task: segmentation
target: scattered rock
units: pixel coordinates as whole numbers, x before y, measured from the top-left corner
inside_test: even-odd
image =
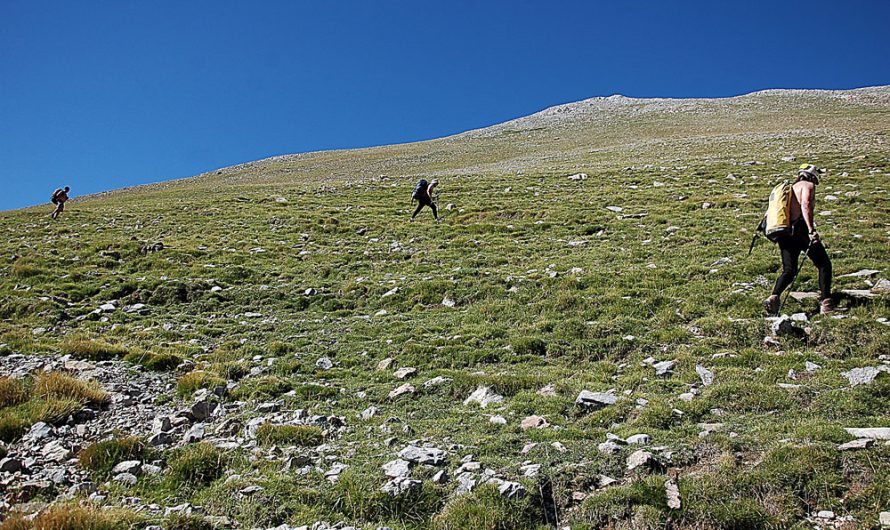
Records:
[[[627,443],[631,445],[645,445],[651,443],[651,438],[648,434],[644,434],[636,434],[631,436],[627,438]]]
[[[386,463],[382,467],[385,475],[392,478],[403,477],[408,477],[410,474],[410,462],[402,459],[397,459]]]
[[[616,395],[609,393],[593,392],[586,390],[582,390],[579,394],[575,401],[575,404],[592,410],[603,408],[607,406],[615,404],[618,400]]]
[[[680,492],[677,484],[673,479],[669,479],[664,483],[668,507],[672,509],[681,509],[681,503]]]
[[[711,371],[706,368],[702,366],[697,364],[695,368],[696,371],[699,376],[703,386],[710,386],[714,381],[714,375]]]
[[[881,427],[877,428],[845,428],[845,431],[857,438],[867,438],[877,440],[890,440],[890,427]]]
[[[890,373],[890,366],[882,365],[875,367],[867,367],[855,368],[841,373],[842,376],[848,379],[850,386],[857,386],[871,383],[881,372],[886,372]]]
[[[554,397],[557,395],[556,388],[555,384],[550,383],[539,389],[536,393],[539,395],[547,397]]]
[[[394,478],[383,485],[381,491],[390,495],[395,496],[400,495],[420,487],[421,485],[421,481],[404,477],[397,477],[399,478]]]
[[[393,375],[398,379],[405,379],[417,373],[417,369],[412,367],[404,367],[395,371]]]
[[[406,394],[413,394],[416,390],[414,386],[408,383],[405,383],[391,391],[388,396],[390,399],[394,399]]]
[[[527,417],[522,420],[520,426],[523,431],[534,428],[538,429],[547,427],[549,424],[545,418],[536,415],[532,415]]]
[[[676,361],[668,360],[666,361],[662,361],[654,364],[653,367],[655,371],[656,376],[665,376],[671,374],[676,363]]]
[[[26,469],[22,461],[15,458],[7,457],[0,460],[0,472],[13,473],[23,472]]]
[[[660,463],[655,458],[653,454],[645,450],[641,449],[636,451],[627,457],[626,464],[627,470],[630,471],[642,467],[653,469],[658,469],[662,467]]]
[[[864,449],[871,447],[874,443],[874,440],[869,438],[861,438],[840,445],[836,448],[841,451],[846,451]]]
[[[410,462],[418,464],[440,465],[445,462],[446,455],[445,451],[435,448],[427,448],[410,445],[399,452],[399,457]]]
[[[422,386],[425,388],[430,388],[438,386],[451,381],[451,379],[446,377],[441,376],[437,376],[424,382]]]
[[[138,475],[141,474],[143,465],[142,462],[135,460],[127,460],[119,463],[112,468],[112,473],[116,474],[127,473],[134,475]]]
[[[323,356],[316,361],[315,366],[322,370],[329,370],[333,367],[333,363],[327,356]]]
[[[394,361],[394,359],[387,357],[378,362],[377,366],[377,370],[384,371],[389,370],[391,366]]]
[[[492,403],[498,403],[502,402],[504,397],[494,392],[487,386],[480,386],[464,400],[463,404],[468,405],[472,403],[478,403],[481,408],[485,408]]]

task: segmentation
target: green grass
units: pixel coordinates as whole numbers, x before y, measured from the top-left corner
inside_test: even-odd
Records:
[[[314,447],[320,445],[323,440],[323,433],[321,428],[313,426],[295,425],[281,425],[263,424],[257,429],[256,436],[258,442],[264,445],[295,446]]]
[[[175,485],[193,487],[205,486],[222,476],[229,459],[223,452],[207,443],[197,443],[180,449],[169,462],[169,478]]]
[[[196,391],[200,389],[211,389],[220,385],[225,385],[226,380],[211,373],[204,371],[192,371],[180,377],[177,383],[177,394],[181,397],[186,397],[191,395]]]
[[[837,275],[868,268],[887,278],[889,146],[886,138],[890,109],[863,92],[854,97],[761,95],[693,105],[692,111],[650,112],[652,103],[637,103],[582,120],[560,112],[565,123],[516,124],[432,142],[272,159],[182,181],[78,200],[53,224],[41,208],[0,213],[0,254],[19,258],[0,264],[0,354],[57,352],[85,359],[120,359],[179,378],[163,399],[185,408],[198,388],[230,387],[223,406],[245,425],[261,403],[275,402],[285,416],[297,411],[344,418],[345,426],[324,428],[261,427],[257,448],[220,451],[205,443],[156,454],[164,473],[109,492],[110,506],[132,496],[167,506],[188,501],[249,528],[326,521],[398,529],[534,527],[549,524],[551,514],[572,528],[799,528],[813,510],[832,509],[868,528],[890,503],[890,455],[886,446],[839,454],[834,447],[851,439],[843,428],[890,426],[890,380],[882,375],[870,385],[851,388],[840,373],[855,367],[876,366],[890,349],[890,298],[841,299],[842,319],[820,317],[814,303],[789,301],[785,312],[807,312],[809,335],[765,347],[760,304],[781,268],[776,247],[762,241],[748,257],[747,246],[770,189],[805,160],[831,169],[818,190],[817,220]],[[487,489],[454,498],[454,483],[433,485],[431,470],[416,465],[411,473],[426,482],[412,497],[392,498],[379,491],[386,480],[380,467],[413,439],[449,449],[449,472],[467,455],[514,481],[524,460],[543,464],[526,500],[505,502]],[[33,394],[34,381],[0,380],[0,438],[13,440],[40,418],[62,420],[85,403],[86,395],[57,390]],[[672,454],[667,475],[626,472],[627,449],[609,457],[596,451],[608,431],[623,436],[646,433]],[[434,225],[427,214],[410,224],[410,190],[419,177],[439,177],[443,223]],[[583,390],[616,392],[618,404],[596,411],[582,410],[573,400]],[[462,401],[481,385],[505,397],[485,410]],[[108,300],[146,304],[147,313],[90,313]],[[666,508],[663,481],[676,475],[683,499],[681,511]],[[284,459],[311,454],[309,474],[282,472]],[[546,417],[552,428],[521,431],[518,423],[532,413]],[[807,263],[794,290],[816,291],[816,271]],[[321,476],[335,460],[350,465],[336,485]],[[648,359],[678,361],[672,374],[657,378]],[[864,279],[837,277],[836,289],[867,289]],[[715,373],[714,385],[702,387],[694,367],[699,363]],[[391,400],[388,393],[403,382],[415,386],[415,394]],[[593,487],[601,473],[620,481],[602,491]],[[166,249],[142,255],[138,247],[162,239]],[[698,423],[723,423],[723,427],[702,437]],[[392,372],[404,366],[418,370],[402,382]],[[265,488],[250,497],[237,492],[253,483]],[[322,355],[335,362],[329,371],[315,366]],[[378,414],[364,421],[359,414],[373,404]],[[439,375],[447,381],[432,388],[422,383]],[[502,427],[488,421],[496,413],[508,421]],[[579,171],[590,176],[581,182],[565,178]],[[384,358],[394,359],[389,370],[376,369]],[[679,398],[695,386],[697,394],[688,402]],[[526,455],[519,452],[530,441],[539,445]],[[822,366],[805,374],[806,361]],[[554,397],[537,393],[552,384]]]
[[[78,457],[80,466],[87,470],[100,479],[106,479],[118,463],[129,460],[143,460],[147,451],[146,443],[137,437],[133,436],[116,437],[91,444],[82,450]]]

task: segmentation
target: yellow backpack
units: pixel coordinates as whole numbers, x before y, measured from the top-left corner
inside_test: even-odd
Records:
[[[787,235],[791,235],[792,231],[790,211],[793,189],[792,184],[786,181],[774,187],[769,197],[768,207],[755,232],[750,245],[748,254],[750,255],[756,242],[758,233],[762,233],[771,241],[775,242],[782,237]]]
[[[764,217],[759,228],[769,240],[774,242],[786,235],[791,235],[792,231],[791,214],[791,202],[793,194],[792,184],[786,181],[774,187],[769,197],[769,203]]]

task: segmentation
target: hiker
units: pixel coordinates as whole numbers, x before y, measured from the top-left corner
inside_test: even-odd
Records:
[[[428,184],[425,179],[420,179],[412,194],[412,199],[416,199],[419,203],[409,221],[413,221],[425,205],[431,208],[434,218],[437,222],[441,220],[438,215],[438,209],[433,197],[433,191],[438,185],[438,180],[434,180]]]
[[[56,189],[53,193],[51,197],[51,202],[56,205],[56,209],[52,213],[50,218],[55,219],[63,212],[65,202],[69,199],[68,194],[71,189],[66,185],[63,189]]]
[[[817,231],[813,216],[815,201],[815,187],[819,182],[818,175],[825,171],[810,164],[806,164],[800,167],[797,179],[792,186],[790,205],[791,234],[781,236],[776,242],[780,249],[783,269],[775,284],[772,294],[764,301],[764,307],[768,315],[776,315],[780,309],[780,295],[791,284],[799,270],[798,265],[800,253],[804,252],[818,269],[818,280],[820,292],[820,314],[826,314],[834,311],[835,305],[831,294],[832,266],[828,255]]]

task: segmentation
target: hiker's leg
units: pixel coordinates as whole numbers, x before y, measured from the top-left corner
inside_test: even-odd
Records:
[[[411,217],[411,219],[413,219],[417,216],[424,206],[424,203],[420,202],[414,212]]]
[[[780,241],[779,246],[781,254],[783,269],[775,284],[772,294],[778,296],[792,283],[797,272],[798,262],[800,251],[791,241]]]
[[[832,266],[831,261],[825,249],[823,244],[821,242],[811,245],[808,255],[818,270],[818,279],[820,291],[820,299],[824,300],[831,297],[832,271]]]
[[[434,202],[429,204],[432,211],[434,218],[434,219],[438,220],[438,213],[436,204]]]

